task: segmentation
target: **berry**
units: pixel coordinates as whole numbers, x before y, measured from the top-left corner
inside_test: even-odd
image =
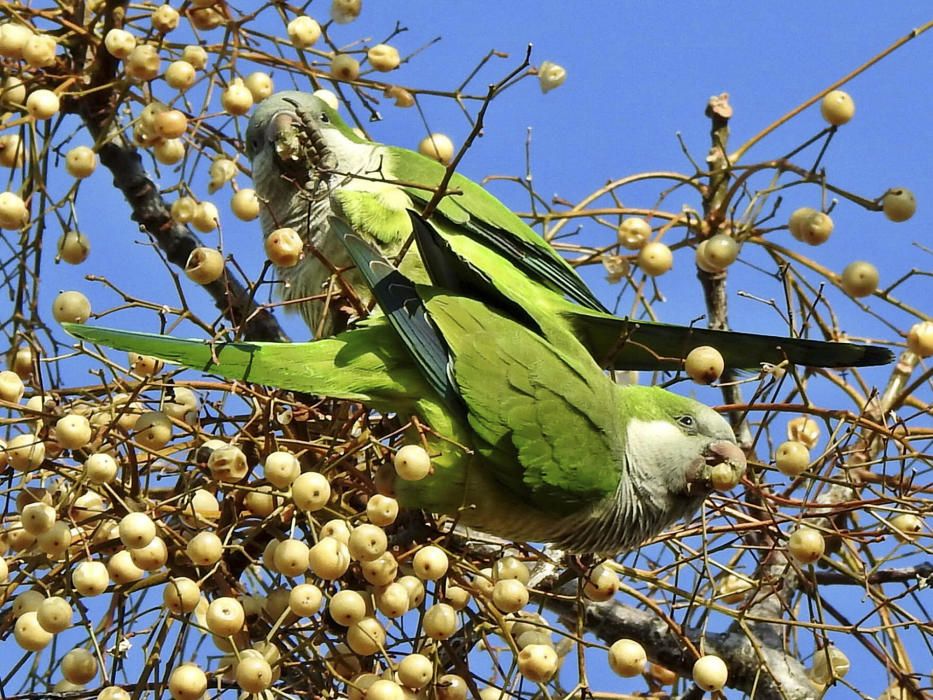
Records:
[[[887,191],[883,197],[882,202],[883,212],[888,219],[894,222],[902,222],[910,219],[914,214],[916,210],[916,200],[912,191],[905,188],[892,188]]]
[[[193,281],[199,284],[206,285],[218,280],[224,273],[224,259],[222,254],[214,248],[198,247],[193,250],[189,257],[185,267],[185,274]]]
[[[251,92],[246,86],[241,78],[235,78],[222,94],[221,99],[223,108],[231,115],[237,116],[246,114],[251,108],[253,104],[253,97]]]
[[[26,221],[28,217],[28,210],[22,198],[12,192],[0,192],[0,228],[7,229],[19,229]]]
[[[775,452],[775,462],[778,469],[782,473],[788,476],[795,477],[805,471],[809,465],[810,461],[810,456],[808,446],[801,442],[796,440],[790,440],[782,443]]]
[[[283,227],[273,231],[265,238],[264,245],[267,258],[277,266],[283,268],[295,267],[302,258],[304,253],[301,237],[295,229],[288,227]]]
[[[168,685],[171,696],[175,700],[199,700],[207,690],[208,681],[205,673],[200,667],[193,663],[186,663],[174,669],[169,677]]]
[[[124,59],[128,58],[137,45],[135,36],[125,30],[117,28],[113,28],[108,31],[104,38],[104,44],[107,51],[114,57],[120,59]]]
[[[433,133],[421,140],[418,146],[419,153],[446,165],[453,159],[455,149],[452,141],[447,135],[440,133]]]
[[[717,691],[722,689],[725,685],[728,679],[728,669],[722,659],[714,655],[706,655],[699,658],[695,663],[693,667],[693,677],[698,686],[704,690],[711,691]]]
[[[104,593],[109,585],[110,579],[106,566],[101,561],[84,561],[79,564],[72,573],[72,584],[79,595],[86,597],[92,597]]]
[[[68,151],[65,158],[65,166],[68,173],[74,177],[81,179],[87,177],[95,171],[97,163],[97,156],[93,149],[86,146],[78,146]]]
[[[793,532],[788,541],[788,549],[790,553],[797,561],[807,564],[815,562],[823,555],[825,548],[825,542],[821,533],[813,528],[802,526]]]
[[[629,639],[620,639],[613,643],[609,650],[609,665],[616,674],[623,677],[633,677],[642,673],[647,663],[646,653],[642,645],[636,641]]]
[[[877,268],[869,262],[863,261],[855,261],[845,267],[841,277],[841,284],[845,292],[856,299],[872,295],[877,289],[879,282],[879,274]]]
[[[434,665],[428,657],[418,653],[413,653],[405,657],[399,662],[397,671],[399,682],[406,687],[416,690],[423,688],[430,682],[433,676],[434,669]]]
[[[359,77],[360,69],[359,61],[349,54],[336,54],[331,62],[330,69],[331,75],[335,78],[342,81],[351,81],[355,80]]]
[[[538,67],[538,77],[540,88],[542,93],[546,93],[562,85],[566,81],[567,72],[565,68],[555,63],[549,61],[545,61]]]
[[[921,357],[928,357],[933,355],[933,321],[923,321],[913,325],[908,333],[907,340],[908,349]]]
[[[220,636],[232,636],[241,630],[245,622],[245,612],[240,602],[231,597],[220,597],[210,603],[206,616],[206,624],[211,633]]]
[[[559,663],[559,658],[553,646],[542,644],[530,644],[521,649],[518,656],[518,668],[523,677],[534,682],[543,683],[549,680],[557,670]]]
[[[270,75],[264,72],[257,71],[248,75],[245,79],[244,83],[251,94],[254,102],[258,102],[268,97],[274,92],[274,86],[273,81]]]
[[[317,472],[303,472],[291,483],[292,499],[295,504],[300,510],[313,512],[325,507],[330,499],[331,491],[330,484],[326,477]]]
[[[417,481],[426,477],[431,471],[430,457],[425,449],[419,445],[405,445],[397,451],[394,458],[394,467],[399,477],[407,481]]]
[[[376,70],[382,72],[388,72],[397,68],[400,64],[400,55],[396,48],[386,44],[377,44],[367,50],[367,58],[371,66]]]
[[[923,526],[923,522],[920,517],[912,513],[902,513],[891,519],[890,524],[894,529],[896,538],[902,542],[910,542],[915,540],[918,535],[922,532]]]
[[[699,346],[689,352],[685,361],[685,371],[694,381],[700,384],[709,384],[717,380],[722,374],[724,370],[724,361],[719,351],[710,346]]]
[[[148,44],[142,44],[135,47],[125,61],[125,69],[128,76],[140,81],[147,81],[155,79],[158,75],[161,64],[161,59],[155,46]]]
[[[620,244],[624,247],[631,250],[638,250],[642,248],[650,236],[652,231],[650,224],[645,219],[638,217],[631,217],[624,220],[620,226],[617,233]]]
[[[82,415],[74,414],[67,414],[56,422],[55,431],[55,439],[64,449],[79,449],[84,447],[91,441],[92,431],[88,418]]]
[[[645,244],[638,253],[637,261],[639,266],[644,272],[650,276],[659,276],[669,271],[673,265],[673,257],[670,248],[666,245],[658,241],[650,241]]]
[[[196,69],[192,64],[185,60],[176,60],[169,65],[164,75],[164,77],[169,86],[177,90],[183,91],[188,89],[194,84],[196,77]]]
[[[313,18],[303,15],[297,17],[289,22],[286,29],[289,38],[295,47],[301,49],[310,47],[318,40],[321,35],[321,29],[319,24]]]
[[[86,296],[79,292],[75,291],[66,291],[60,293],[53,302],[52,309],[53,317],[60,323],[64,322],[83,323],[87,321],[91,314],[91,308],[90,303]]]
[[[163,589],[163,600],[165,607],[177,615],[183,615],[195,611],[201,599],[200,588],[194,580],[186,577],[170,578]]]
[[[444,576],[448,572],[449,562],[446,553],[439,547],[433,545],[429,545],[419,549],[415,554],[413,558],[412,565],[416,576],[423,580],[430,580],[434,581]]]
[[[825,121],[834,126],[842,125],[850,121],[854,115],[855,111],[855,105],[853,100],[846,92],[839,90],[833,90],[823,97],[821,104],[821,113]]]

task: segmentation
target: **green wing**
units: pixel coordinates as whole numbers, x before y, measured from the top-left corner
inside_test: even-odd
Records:
[[[483,188],[456,172],[448,183],[448,189],[458,193],[441,198],[433,216],[445,219],[452,225],[511,261],[526,274],[540,282],[548,285],[585,307],[607,311],[571,266],[545,241],[517,216]],[[446,168],[438,162],[406,149],[386,147],[390,160],[388,169],[398,180],[411,198],[423,206],[430,202],[446,173]],[[415,182],[420,186],[408,186]]]
[[[623,456],[622,434],[610,381],[591,363],[580,367],[535,333],[475,300],[421,288],[432,322],[438,327],[451,350],[453,376],[468,411],[469,422],[478,439],[480,452],[498,468],[494,478],[516,494],[525,495],[535,507],[558,515],[574,513],[616,492]]]

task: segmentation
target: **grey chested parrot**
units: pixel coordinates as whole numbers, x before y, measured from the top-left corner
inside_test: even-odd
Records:
[[[334,336],[307,343],[211,343],[69,324],[65,329],[82,340],[153,356],[222,376],[364,403],[377,410],[417,418],[428,430],[411,429],[412,440],[425,440],[432,457],[433,473],[419,481],[396,480],[396,493],[402,505],[455,516],[463,524],[510,539],[554,543],[568,551],[610,554],[636,547],[682,517],[693,515],[713,487],[728,488],[739,482],[747,463],[726,420],[703,404],[656,387],[620,386],[613,382],[559,316],[534,322],[510,302],[498,305],[437,285],[419,284],[408,279],[363,238],[337,220],[327,221],[336,240],[344,245],[383,311]],[[415,215],[411,218],[423,256],[430,260],[431,231]],[[534,285],[521,270],[505,264],[500,283],[511,286]],[[440,262],[450,271],[466,264],[442,247],[428,269]]]
[[[375,143],[358,136],[319,96],[289,90],[264,99],[251,117],[246,136],[246,151],[252,162],[254,185],[262,203],[261,218],[264,235],[284,226],[295,228],[309,248],[298,266],[278,269],[286,300],[301,300],[299,310],[316,337],[323,338],[346,327],[347,319],[369,304],[372,295],[330,225],[335,214],[390,261],[407,249],[399,270],[416,283],[429,282],[419,248],[410,243],[414,218],[421,215],[446,175],[445,166],[411,150]],[[517,216],[480,186],[455,172],[426,224],[436,249],[443,248],[462,262],[455,285],[445,278],[441,286],[473,292],[477,284],[519,313],[519,306],[532,323],[555,321],[578,339],[602,368],[679,370],[688,351],[700,345],[711,345],[721,352],[727,368],[757,369],[761,363],[778,364],[785,360],[805,366],[843,367],[886,363],[894,357],[886,348],[696,328],[618,318],[608,313],[571,266]],[[517,287],[506,281],[519,279],[502,271],[503,263],[526,277]]]

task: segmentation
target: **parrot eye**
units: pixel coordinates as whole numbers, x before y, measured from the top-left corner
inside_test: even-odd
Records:
[[[677,422],[683,427],[689,430],[694,430],[696,427],[696,420],[690,415],[683,415],[676,418]]]
[[[321,113],[320,118],[320,120],[324,123],[329,123],[329,119],[326,113]]]

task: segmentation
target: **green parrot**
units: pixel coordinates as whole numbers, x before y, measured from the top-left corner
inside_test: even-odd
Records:
[[[747,462],[726,419],[705,405],[657,387],[621,386],[612,381],[583,344],[557,320],[533,327],[511,309],[437,286],[412,282],[368,242],[335,219],[327,223],[338,242],[345,247],[383,311],[332,337],[305,343],[210,343],[66,323],[66,331],[83,340],[157,357],[220,376],[365,403],[374,410],[416,417],[427,430],[410,429],[412,441],[426,441],[434,472],[420,481],[395,480],[400,504],[457,517],[462,524],[508,539],[552,543],[567,551],[610,555],[636,547],[680,518],[693,515],[714,486],[727,489],[739,482]],[[506,283],[528,278],[520,271],[506,269]],[[448,258],[448,268],[465,266],[455,257]],[[425,224],[413,216],[413,227],[425,230]],[[421,230],[417,242],[429,241],[429,234]]]
[[[251,160],[256,191],[263,204],[260,215],[264,235],[286,225],[299,231],[309,250],[298,266],[278,269],[285,300],[295,302],[315,337],[323,338],[345,328],[350,316],[363,316],[372,294],[330,226],[335,214],[391,261],[404,252],[399,270],[416,283],[430,282],[420,248],[410,242],[414,222],[432,200],[446,173],[444,165],[410,150],[371,142],[354,133],[325,101],[306,92],[284,91],[263,100],[252,115],[246,134],[246,151]],[[717,348],[729,368],[758,369],[762,363],[779,364],[785,360],[803,366],[842,367],[882,364],[894,359],[887,348],[678,326],[616,317],[606,310],[575,271],[552,247],[484,188],[455,172],[427,223],[433,251],[442,248],[463,262],[456,281],[437,269],[445,287],[476,297],[481,287],[483,298],[524,310],[527,323],[559,323],[578,338],[601,367],[617,369],[679,370],[690,350],[703,344]],[[503,273],[504,265],[525,275],[517,286],[510,283],[519,277]]]

